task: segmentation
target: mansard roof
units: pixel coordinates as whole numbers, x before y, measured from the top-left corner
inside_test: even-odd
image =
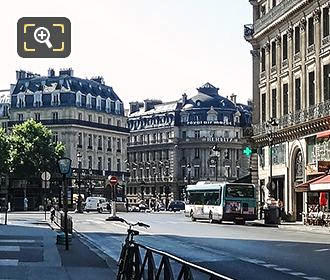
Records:
[[[52,76],[33,76],[24,78],[20,78],[17,82],[12,94],[16,94],[20,92],[26,92],[28,89],[30,92],[43,91],[47,87],[54,87],[54,89],[61,90],[59,89],[69,90],[74,93],[80,92],[83,94],[90,94],[95,97],[100,96],[104,98],[109,98],[114,101],[118,101],[122,102],[118,95],[114,92],[113,88],[102,83],[94,80],[84,79],[72,76],[65,74],[66,75]]]

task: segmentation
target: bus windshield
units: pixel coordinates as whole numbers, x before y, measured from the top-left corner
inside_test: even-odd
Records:
[[[221,194],[220,196],[221,190],[221,189],[217,191],[207,191],[201,192],[203,191],[193,192],[189,192],[188,199],[188,204],[195,205],[220,205],[221,199]]]
[[[254,198],[255,194],[254,193],[254,189],[253,185],[227,185],[226,187],[226,191],[225,196],[228,198]]]

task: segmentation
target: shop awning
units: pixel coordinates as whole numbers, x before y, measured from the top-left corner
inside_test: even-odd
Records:
[[[305,192],[310,191],[310,185],[315,182],[329,175],[322,174],[322,175],[307,181],[296,186],[295,189],[296,192]]]
[[[330,191],[330,175],[327,175],[311,183],[310,184],[310,191]]]
[[[326,130],[328,131],[322,131],[324,132],[317,133],[316,137],[318,138],[316,139],[325,138],[330,138],[330,130]]]

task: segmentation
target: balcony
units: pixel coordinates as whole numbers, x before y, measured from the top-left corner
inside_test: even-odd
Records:
[[[296,9],[304,4],[304,1],[298,0],[284,0],[286,1],[281,1],[278,5],[273,8],[267,13],[257,20],[256,21],[254,25],[254,34],[256,34],[263,30],[264,28],[268,27],[277,19],[278,19],[283,16],[287,13],[292,9],[294,8]]]
[[[277,120],[279,125],[275,128],[275,132],[283,129],[311,122],[322,118],[329,117],[330,107],[330,100],[320,103],[314,106],[285,115],[278,119]],[[267,133],[267,129],[266,122],[259,124],[253,126],[253,136],[260,136]]]
[[[307,48],[307,55],[312,55],[315,51],[315,45],[314,44],[310,46]]]

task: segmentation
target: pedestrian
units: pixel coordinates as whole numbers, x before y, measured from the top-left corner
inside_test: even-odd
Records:
[[[50,215],[51,222],[54,222],[55,216],[55,208],[52,206],[50,210],[50,211],[51,217]]]
[[[125,201],[126,211],[129,212],[129,205],[128,198],[126,198]]]
[[[28,199],[26,196],[24,199],[24,211],[27,211],[28,209]]]

